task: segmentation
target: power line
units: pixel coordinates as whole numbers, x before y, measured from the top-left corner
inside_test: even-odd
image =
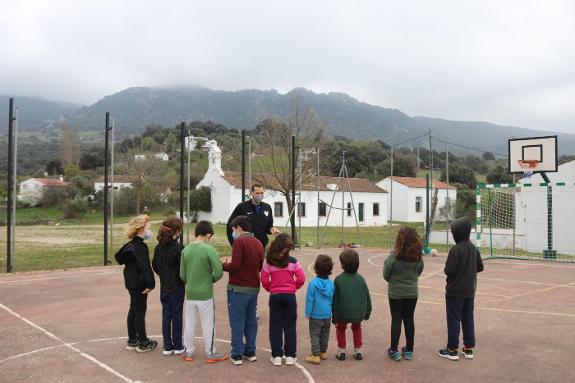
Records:
[[[462,148],[470,150],[472,150],[484,153],[489,153],[500,156],[505,158],[509,157],[507,155],[491,151],[475,148],[466,146],[452,142],[447,141],[439,139],[433,136],[431,136],[433,140],[435,140],[439,142],[456,146]]]

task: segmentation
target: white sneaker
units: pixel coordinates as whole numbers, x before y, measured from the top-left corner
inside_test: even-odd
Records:
[[[174,355],[182,355],[185,351],[185,347],[184,349],[176,350],[173,351]]]
[[[291,366],[295,364],[297,360],[297,358],[295,357],[286,357],[285,364],[289,366]]]
[[[271,357],[271,363],[275,366],[281,366],[282,364],[282,358],[280,357]]]
[[[168,356],[173,354],[174,352],[174,350],[164,350],[162,353],[163,355]]]

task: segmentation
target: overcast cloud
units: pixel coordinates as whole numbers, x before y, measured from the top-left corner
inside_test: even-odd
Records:
[[[201,85],[214,89],[233,90],[248,88],[288,90],[299,85],[318,92],[340,91],[374,105],[399,109],[408,114],[459,120],[479,120],[536,129],[575,133],[575,1],[563,1],[487,1],[453,0],[387,1],[247,0],[211,1],[73,0],[23,1],[1,0],[0,25],[0,94],[40,96],[49,99],[91,104],[104,96],[132,86]]]

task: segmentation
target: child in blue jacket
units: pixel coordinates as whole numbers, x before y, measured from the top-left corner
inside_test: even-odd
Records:
[[[308,356],[305,361],[314,364],[320,364],[320,361],[327,359],[327,350],[331,323],[333,295],[335,290],[333,281],[329,279],[329,275],[332,273],[333,263],[329,256],[321,254],[317,256],[314,266],[316,277],[313,278],[308,285],[306,296],[306,305],[305,314],[309,321],[309,326],[312,354]]]

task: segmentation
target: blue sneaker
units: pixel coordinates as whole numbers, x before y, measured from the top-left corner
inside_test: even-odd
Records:
[[[402,358],[401,353],[397,351],[392,351],[391,349],[387,349],[389,358],[395,361],[400,361]]]
[[[413,352],[411,351],[407,351],[405,346],[404,348],[403,346],[402,351],[402,355],[405,360],[412,360],[413,358]]]

